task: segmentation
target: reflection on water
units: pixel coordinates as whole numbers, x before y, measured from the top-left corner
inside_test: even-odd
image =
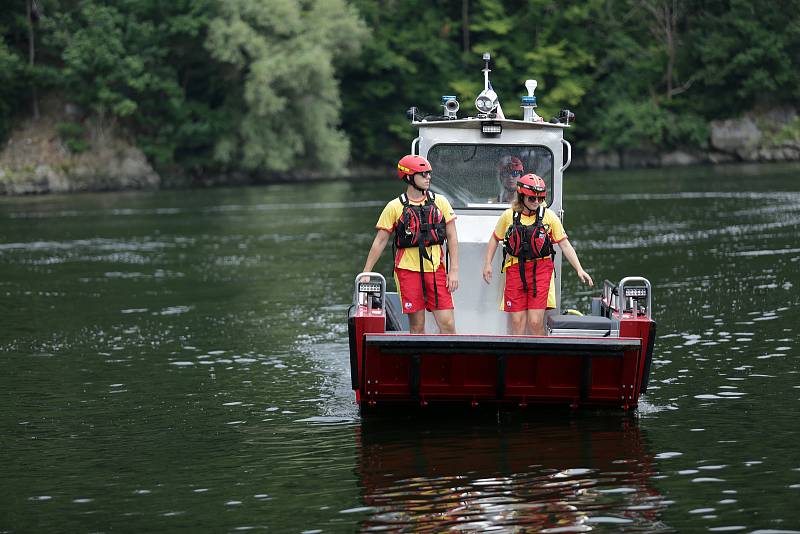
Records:
[[[359,477],[369,514],[363,525],[363,531],[437,532],[454,529],[460,532],[479,532],[510,529],[549,532],[586,532],[602,525],[613,525],[614,530],[656,531],[667,530],[659,519],[659,510],[665,506],[652,481],[654,460],[636,418],[603,416],[571,417],[565,412],[562,417],[501,424],[490,420],[479,426],[469,419],[456,420],[439,418],[420,421],[397,420],[380,424],[367,421],[359,428]]]
[[[800,532],[800,457],[798,337],[800,242],[800,167],[795,165],[571,174],[566,182],[565,222],[583,263],[596,280],[639,274],[652,280],[659,333],[649,388],[634,419],[586,413],[531,418],[410,420],[395,416],[384,424],[359,419],[350,385],[345,317],[354,278],[374,237],[374,224],[384,201],[399,193],[396,178],[368,183],[306,184],[204,191],[0,198],[0,300],[5,311],[0,332],[0,532],[111,531],[153,532],[266,530],[274,532],[439,531],[552,531]],[[591,293],[571,274],[562,279],[566,307],[587,309]],[[377,269],[389,274],[392,255],[385,253]]]

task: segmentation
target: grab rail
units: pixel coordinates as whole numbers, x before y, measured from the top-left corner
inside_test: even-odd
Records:
[[[622,314],[629,303],[634,317],[639,317],[639,312],[638,301],[642,296],[646,297],[646,303],[645,314],[648,319],[652,317],[652,295],[651,284],[645,277],[626,277],[621,280],[618,285],[618,298],[621,297],[624,301]],[[625,290],[627,285],[632,285],[635,283],[639,285],[643,283],[645,287],[645,296],[638,292],[629,295]]]
[[[386,278],[381,274],[376,272],[361,272],[355,278],[354,285],[355,287],[353,300],[353,304],[366,307],[370,309],[385,309]],[[370,277],[367,282],[360,281],[365,277]],[[371,278],[377,278],[379,283],[373,282]],[[374,297],[378,298],[377,306],[375,306]]]
[[[561,141],[566,147],[567,149],[567,160],[565,164],[560,168],[560,172],[562,173],[570,166],[571,162],[571,145],[567,140],[562,138]]]
[[[629,309],[635,318],[640,316],[639,309],[639,300],[646,299],[644,314],[648,319],[652,319],[652,288],[650,282],[646,278],[640,277],[624,277],[619,283],[615,285],[608,280],[604,280],[603,293],[601,302],[606,306],[607,312],[604,316],[611,317],[611,311],[617,311],[621,317]]]
[[[420,137],[422,136],[418,136],[412,141],[411,148],[411,154],[418,154],[417,149],[417,147],[422,138]]]

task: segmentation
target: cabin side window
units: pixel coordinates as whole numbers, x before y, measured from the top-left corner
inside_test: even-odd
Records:
[[[523,174],[534,173],[543,178],[547,184],[548,192],[548,203],[552,200],[553,174],[553,153],[544,146],[525,145],[479,144],[437,144],[430,149],[427,155],[433,169],[432,189],[447,196],[454,208],[460,208],[490,204],[508,204],[513,196],[517,177]]]

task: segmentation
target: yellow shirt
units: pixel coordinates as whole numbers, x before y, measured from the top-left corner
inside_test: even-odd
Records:
[[[546,208],[542,221],[546,229],[550,235],[551,241],[555,244],[567,238],[567,235],[560,220],[552,210]],[[505,210],[498,220],[493,236],[497,241],[502,242],[508,229],[513,223],[514,211],[510,208]],[[554,273],[553,273],[548,293],[547,308],[556,308],[555,294]],[[525,225],[530,225],[535,223],[536,218],[535,214],[531,215],[523,215],[520,217],[520,222]],[[518,262],[517,258],[507,254],[503,270]],[[501,297],[499,309],[504,310],[503,303]]]
[[[395,198],[386,205],[380,216],[376,225],[377,229],[393,233],[403,211],[403,205],[399,198]],[[395,261],[395,267],[419,272],[420,255],[417,247],[398,249]],[[423,258],[423,268],[425,272],[434,272],[442,262],[442,248],[439,244],[426,248],[433,262]],[[435,194],[434,203],[442,213],[447,224],[457,218],[448,200],[440,194]],[[409,199],[410,205],[424,205],[426,198],[419,201],[413,201]]]

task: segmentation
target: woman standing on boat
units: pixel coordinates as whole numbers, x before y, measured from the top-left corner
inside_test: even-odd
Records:
[[[569,242],[561,222],[554,212],[543,205],[546,197],[546,185],[542,178],[534,174],[526,174],[517,181],[516,195],[511,207],[503,212],[487,245],[483,275],[484,280],[489,284],[492,276],[492,262],[498,243],[502,241],[506,257],[503,268],[506,274],[503,309],[511,315],[511,330],[513,335],[533,334],[544,335],[544,314],[547,303],[548,291],[553,271],[553,245],[557,244],[582,281],[593,287],[593,279],[582,268],[576,252]]]
[[[399,292],[403,310],[409,317],[410,334],[421,334],[425,332],[425,310],[432,312],[441,333],[455,333],[454,307],[451,293],[458,288],[458,242],[454,220],[456,216],[447,198],[429,191],[431,178],[431,165],[424,157],[416,155],[406,155],[398,163],[398,177],[407,183],[406,192],[388,203],[382,212],[376,225],[377,231],[362,272],[371,271],[382,253],[390,238],[394,234],[393,249],[397,249],[394,261],[395,281]],[[446,241],[449,258],[449,271],[444,268],[442,244]]]

